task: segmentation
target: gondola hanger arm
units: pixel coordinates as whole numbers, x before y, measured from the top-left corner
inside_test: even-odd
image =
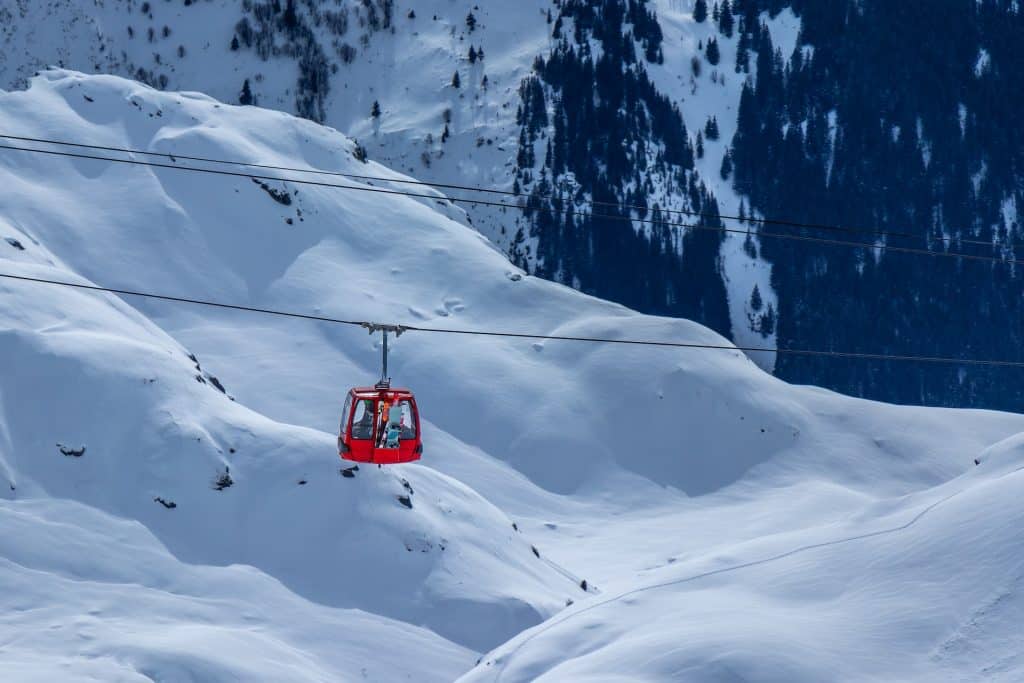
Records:
[[[370,322],[361,322],[360,326],[367,330],[371,335],[377,332],[382,332],[386,333],[390,332],[394,333],[396,338],[400,336],[410,328],[402,325]]]

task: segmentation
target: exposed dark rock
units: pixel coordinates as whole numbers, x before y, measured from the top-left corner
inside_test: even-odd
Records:
[[[79,458],[83,456],[86,451],[86,446],[82,446],[78,448],[69,447],[58,443],[57,446],[63,456]]]
[[[259,180],[260,179],[252,178],[253,182],[259,186],[275,201],[280,204],[287,206],[292,205],[292,198],[287,190],[279,190],[272,187],[268,184]]]
[[[225,468],[225,472],[217,477],[214,483],[214,489],[220,491],[232,486],[234,483],[230,475],[228,468]]]

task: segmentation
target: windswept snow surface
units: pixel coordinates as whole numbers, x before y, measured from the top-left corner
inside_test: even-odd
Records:
[[[732,681],[1020,680],[1024,672],[1024,559],[1019,538],[1024,512],[1019,493],[1024,481],[1024,435],[1018,435],[985,452],[977,469],[940,486],[868,507],[863,514],[804,533],[770,536],[731,547],[726,553],[684,560],[658,568],[631,586],[574,607],[498,649],[461,681],[665,681],[669,680]]]
[[[326,608],[300,599],[265,574],[247,566],[199,567],[177,561],[141,524],[115,518],[73,501],[38,498],[16,502],[0,500],[0,654],[5,681],[337,681],[341,675],[351,680],[450,680],[473,662],[473,654],[425,630],[358,611]],[[381,656],[399,643],[409,657]]]
[[[841,669],[854,679],[1020,672],[1014,620],[1021,563],[1016,442],[986,448],[1024,431],[1024,417],[1009,414],[893,407],[781,383],[739,353],[408,332],[396,341],[390,371],[397,382],[415,389],[423,411],[426,449],[423,463],[340,476],[333,435],[346,387],[372,381],[379,371],[379,342],[358,328],[141,299],[0,278],[0,584],[15,586],[0,619],[0,658],[10,654],[24,675],[46,678],[60,665],[78,677],[108,680],[114,672],[213,679],[455,678],[572,679],[812,680]],[[447,328],[727,344],[721,337],[689,321],[650,318],[535,278],[524,277],[445,200],[230,177],[0,150],[0,272],[343,318]],[[0,133],[378,176],[390,181],[328,180],[369,190],[400,188],[401,175],[354,157],[355,144],[331,129],[258,108],[226,106],[198,94],[164,93],[118,78],[54,70],[39,75],[27,92],[0,93]],[[494,649],[474,669],[475,654]]]

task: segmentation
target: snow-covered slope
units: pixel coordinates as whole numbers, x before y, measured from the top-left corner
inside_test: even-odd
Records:
[[[3,675],[7,681],[186,681],[242,680],[251,681],[424,680],[449,681],[473,663],[474,655],[422,629],[358,611],[325,608],[293,595],[276,581],[248,566],[200,567],[177,561],[141,524],[115,518],[78,503],[56,499],[16,501],[0,500],[0,597]],[[408,657],[380,656],[399,643]]]
[[[75,0],[50,0],[40,3],[0,3],[5,50],[0,55],[0,86],[21,87],[36,70],[51,65],[126,76],[171,89],[202,91],[225,102],[238,103],[246,83],[254,103],[267,108],[303,113],[358,139],[373,159],[424,180],[506,190],[512,189],[521,127],[515,117],[522,104],[520,87],[538,57],[546,56],[555,44],[550,20],[560,12],[553,0],[494,2],[439,0],[341,0],[336,3],[294,2],[294,25],[284,19],[284,3],[207,0],[187,4],[125,0],[97,0],[87,6]],[[720,139],[703,141],[707,153],[696,162],[700,180],[712,190],[723,214],[736,214],[741,198],[718,172],[735,131],[740,89],[748,75],[733,72],[738,38],[721,36],[712,20],[697,24],[692,18],[692,0],[659,0],[650,3],[664,34],[664,64],[644,64],[658,90],[679,106],[692,139],[713,116],[721,127]],[[744,250],[744,236],[728,235],[722,250],[733,338],[742,345],[772,347],[776,337],[757,319],[767,310],[778,311],[768,263]],[[525,226],[529,242],[529,221],[515,222],[505,210],[479,205],[466,205],[476,227],[504,250],[511,251],[518,227]],[[783,55],[790,55],[801,23],[788,9],[774,18],[762,15]],[[660,187],[645,203],[692,209],[684,189]],[[717,37],[723,55],[717,68],[707,64],[701,47],[712,37]],[[749,300],[756,284],[765,309],[753,310]],[[763,353],[754,360],[770,370],[775,358]],[[704,65],[700,74],[691,73],[692,58]],[[470,61],[470,47],[482,57]],[[451,85],[457,72],[460,86]],[[537,154],[544,158],[543,140]]]
[[[181,559],[208,564],[252,563],[303,595],[328,604],[360,607],[422,624],[478,648],[497,643],[583,592],[570,578],[538,559],[508,518],[467,488],[432,470],[420,467],[360,471],[354,479],[340,478],[334,448],[335,418],[309,423],[323,431],[278,424],[234,402],[189,352],[138,313],[113,297],[4,279],[2,400],[3,468],[10,495],[70,498],[144,523]],[[401,215],[401,225],[417,216],[500,261],[474,234],[411,200],[397,204],[364,195],[326,207],[300,194],[287,210],[296,218],[290,227],[267,192],[251,182],[206,183],[171,170],[165,186],[150,170],[57,161],[66,183],[53,184],[53,158],[7,156],[3,176],[11,182],[3,219],[5,272],[28,276],[116,283],[239,300],[283,301],[270,293],[285,270],[302,267],[281,260],[345,247],[327,234],[347,235],[335,220],[355,226],[371,213]],[[208,136],[228,144],[233,133],[219,133],[221,106],[204,99],[164,95],[126,81],[51,72],[31,92],[2,95],[3,128],[31,130],[33,116],[49,131],[81,138],[95,125],[73,111],[78,106],[109,130],[131,130],[119,143],[140,143],[139,135]],[[229,111],[252,119],[233,122],[231,131],[247,131],[252,145],[262,134],[298,144],[304,134],[334,141],[333,148],[315,150],[324,157],[335,149],[350,157],[351,143],[313,125],[281,114]],[[357,372],[343,363],[330,380],[330,411],[336,414],[344,386],[364,382],[373,372]],[[338,279],[355,271],[335,260]],[[217,153],[236,157],[241,149],[221,149]]]
[[[170,559],[154,540],[137,540],[173,571],[250,575],[254,592],[274,591],[284,607],[257,615],[281,648],[303,638],[288,626],[294,613],[327,631],[367,618],[393,643],[409,638],[438,652],[422,664],[443,680],[472,651],[498,648],[475,675],[504,669],[508,680],[526,680],[599,639],[614,651],[632,643],[611,617],[580,630],[574,609],[602,615],[605,601],[631,589],[900,525],[949,491],[964,489],[956,502],[1011,529],[1018,508],[975,503],[992,486],[982,467],[964,478],[978,452],[1024,429],[1024,418],[1010,414],[891,407],[776,381],[738,352],[545,342],[409,332],[396,342],[391,375],[416,390],[426,422],[424,463],[339,476],[332,434],[344,390],[376,377],[379,348],[358,328],[105,295],[0,279],[0,475],[6,525],[28,514],[41,535],[55,517],[68,517],[68,536],[102,532],[118,540],[119,518],[138,521],[175,556]],[[0,160],[0,271],[357,320],[403,322],[427,326],[723,344],[721,337],[689,321],[651,318],[520,273],[446,201],[271,182],[272,193],[251,180],[1,150]],[[391,177],[392,170],[354,158],[355,144],[335,131],[284,114],[223,104],[197,94],[160,92],[119,78],[48,70],[28,90],[0,94],[0,128],[4,133]],[[738,640],[709,640],[666,660],[678,669],[698,655],[713,661],[741,648],[764,652],[759,633],[733,629],[750,616],[737,608],[716,622]],[[914,578],[913,570],[890,571],[903,551],[895,540],[861,569],[868,586],[831,614],[868,609],[888,580]],[[774,594],[776,562],[716,578],[732,597],[755,593],[799,614],[806,596]],[[31,547],[18,542],[3,551],[13,580],[21,569],[112,584],[109,574],[60,564],[61,554],[33,565]],[[637,622],[662,624],[664,637],[682,639],[699,620],[674,617],[689,584],[652,597]],[[793,568],[808,583],[844,580],[857,564],[847,555]],[[335,659],[311,644],[310,667],[295,677],[354,676],[356,661]],[[169,621],[207,620],[231,632],[238,624],[217,609],[197,614],[186,603],[160,606]],[[984,602],[970,591],[959,597],[912,593],[966,619]],[[993,573],[1013,570],[1009,551],[977,541],[974,552]],[[921,523],[919,564],[957,538]],[[183,640],[170,652],[154,639],[140,661],[174,662],[200,646]],[[499,643],[549,617],[558,625],[524,645]],[[154,576],[128,566],[118,581],[164,591]],[[13,610],[3,629],[39,628],[34,614]],[[59,647],[41,638],[18,656],[28,662]],[[868,622],[853,620],[848,648],[870,636]],[[857,672],[897,671],[892,660],[859,664]],[[78,601],[53,607],[67,621],[87,607]],[[199,669],[222,679],[239,670],[207,662]],[[927,581],[959,580],[939,561]],[[120,648],[113,631],[97,631],[107,653]],[[798,651],[792,640],[777,643],[784,657]],[[207,601],[211,594],[194,587],[188,600]],[[419,656],[417,644],[400,653],[411,661]],[[87,657],[89,652],[67,647],[66,657]],[[379,659],[396,659],[395,649],[381,648]],[[456,645],[410,627],[425,626]],[[375,617],[332,608],[361,608]]]
[[[741,214],[741,196],[734,190],[731,179],[722,178],[721,170],[724,157],[735,135],[741,90],[745,80],[756,77],[756,60],[751,59],[750,74],[736,72],[735,66],[739,35],[724,36],[711,18],[700,24],[693,20],[691,0],[658,0],[655,4],[664,35],[665,64],[648,66],[655,85],[679,104],[689,131],[702,131],[709,120],[714,119],[719,127],[719,139],[704,138],[705,155],[695,162],[702,178],[709,186],[718,201],[722,215]],[[755,285],[762,297],[764,307],[778,311],[778,301],[771,283],[771,265],[744,249],[745,236],[729,232],[721,250],[727,283],[734,341],[741,346],[776,347],[775,331],[764,331],[749,303]],[[776,46],[787,56],[793,52],[801,22],[788,8],[773,18],[764,12],[759,18],[768,27]],[[708,65],[701,47],[714,38],[721,54],[719,66]],[[763,367],[770,370],[774,365],[774,358],[767,354],[757,354],[754,359]],[[690,62],[695,58],[703,65],[700,72],[695,74]],[[759,238],[751,237],[756,250]]]
[[[0,55],[0,86],[23,87],[35,71],[51,65],[139,78],[173,89],[203,91],[225,102],[237,103],[246,80],[256,105],[296,113],[305,67],[301,62],[323,62],[323,82],[317,84],[316,97],[322,101],[324,122],[360,139],[372,157],[422,178],[509,188],[519,132],[515,120],[520,84],[533,62],[550,45],[549,0],[500,3],[441,0],[295,3],[300,35],[290,35],[279,12],[261,10],[262,2],[242,4],[235,0],[206,0],[189,4],[127,0],[99,0],[86,6],[76,0],[51,0],[41,3],[0,3],[6,48]],[[243,19],[253,36],[232,45]],[[469,47],[484,48],[482,59],[469,63]],[[373,102],[379,102],[380,117],[371,117]],[[460,72],[460,88],[451,85],[454,72]],[[476,20],[471,31],[465,20],[471,13]],[[450,140],[441,142],[447,124]]]
[[[1020,530],[1024,512],[1019,493],[1024,477],[1024,440],[1019,434],[984,452],[979,468],[941,486],[870,507],[866,513],[804,533],[766,537],[699,558],[672,558],[630,586],[572,608],[516,638],[492,654],[462,680],[729,681],[1020,680],[1024,673],[1024,636],[1019,627],[1024,615],[1024,557],[1021,553]]]

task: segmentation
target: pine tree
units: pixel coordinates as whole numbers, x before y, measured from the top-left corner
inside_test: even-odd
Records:
[[[477,52],[472,44],[469,49],[468,56],[468,60],[471,64],[475,64],[477,60]]]
[[[461,88],[461,83],[458,71],[454,72],[451,84],[453,88]]]
[[[234,35],[229,48],[233,51],[239,50],[240,45],[239,40],[237,35]]]
[[[294,29],[298,26],[298,21],[295,4],[295,0],[287,0],[287,5],[284,14],[283,21],[286,28],[290,29]]]
[[[738,42],[736,57],[736,62],[735,69],[736,73],[749,73],[749,63],[750,59],[749,52],[749,38],[747,33],[741,30]]]
[[[731,9],[729,0],[724,0],[719,15],[718,23],[721,33],[728,38],[732,38],[734,27],[734,17]]]
[[[752,311],[756,313],[761,311],[763,307],[763,300],[757,284],[755,284],[751,295],[749,304]]]
[[[702,23],[707,20],[708,12],[707,4],[706,0],[696,0],[693,12],[694,21],[698,23]]]
[[[377,119],[381,116],[381,111],[379,103],[376,99],[372,104],[371,114],[372,118]]]
[[[250,83],[248,79],[245,79],[241,93],[239,99],[239,103],[242,105],[253,105],[253,98],[250,87]]]
[[[745,238],[743,247],[746,254],[752,259],[758,259],[758,252],[751,233],[748,231]]]
[[[466,18],[466,24],[470,32],[474,31],[477,24],[477,20],[471,11]]]
[[[442,144],[446,142],[450,136],[450,131],[448,125],[446,124],[442,133],[441,140]]]
[[[708,140],[718,140],[720,135],[717,120],[717,118],[712,116],[707,119],[704,131]]]
[[[728,150],[723,158],[720,174],[723,180],[728,180],[732,173],[733,167],[731,154]]]
[[[708,62],[713,66],[719,65],[720,57],[720,53],[717,40],[711,37],[708,42],[705,52]]]
[[[416,18],[416,14],[414,9],[410,9],[409,13],[407,14],[407,18],[411,20]]]
[[[702,159],[705,152],[702,131],[697,132],[695,147],[696,155],[698,159]]]
[[[765,313],[760,316],[760,325],[759,325],[761,334],[766,337],[774,334],[776,323],[776,313],[773,305],[769,304]]]

